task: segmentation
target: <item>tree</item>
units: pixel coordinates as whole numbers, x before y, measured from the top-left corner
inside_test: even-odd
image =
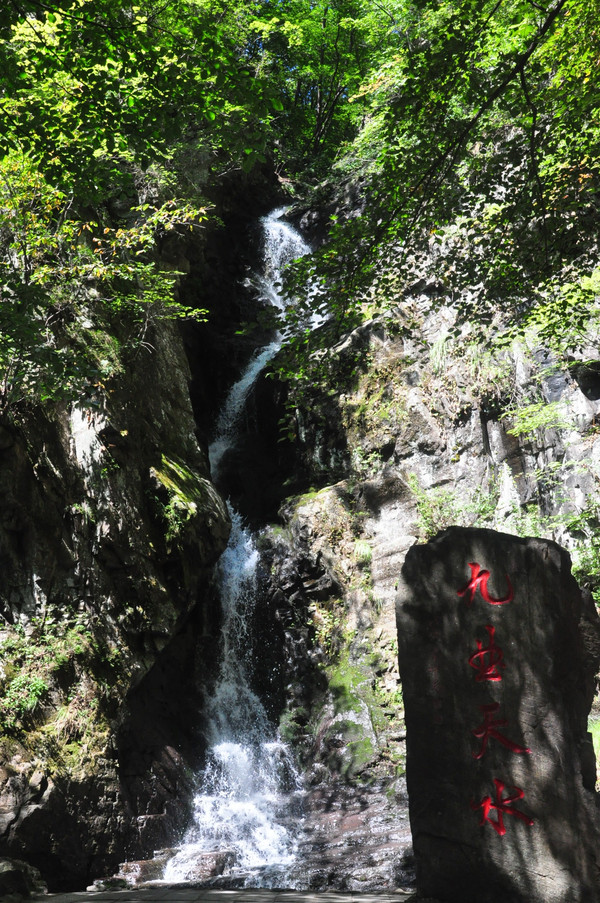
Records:
[[[126,228],[100,228],[98,222],[77,220],[70,211],[71,200],[44,178],[29,157],[12,152],[0,163],[0,416],[6,417],[25,403],[90,397],[99,385],[121,370],[128,353],[141,347],[151,322],[166,318],[203,316],[204,311],[184,309],[172,296],[177,273],[160,271],[151,254],[157,231],[176,228],[197,229],[206,217],[206,210],[167,203],[158,209],[145,205],[130,213],[137,219]]]
[[[278,88],[282,112],[274,124],[280,165],[305,174],[313,172],[323,176],[342,143],[355,137],[362,115],[359,91],[362,82],[377,60],[381,61],[397,43],[395,32],[395,0],[387,0],[387,5],[366,0],[317,0],[311,4],[303,0],[285,0],[274,7],[265,2],[257,7],[257,18],[249,25],[255,36],[251,48],[257,71],[267,72]]]
[[[317,267],[321,280],[329,285],[332,309],[347,326],[349,311],[357,318],[367,290],[381,305],[420,277],[426,260],[429,280],[436,280],[442,296],[446,285],[461,296],[461,316],[487,322],[502,310],[505,324],[523,321],[524,312],[553,298],[561,285],[579,275],[590,276],[595,268],[600,124],[594,73],[599,51],[598,3],[562,0],[541,4],[521,0],[480,2],[449,0],[434,5],[414,0],[397,13],[395,31],[399,44],[396,54],[370,72],[358,93],[370,103],[368,118],[360,135],[338,164],[342,172],[358,174],[366,181],[369,202],[363,215],[336,227]]]
[[[125,176],[133,155],[141,168],[164,155],[188,129],[195,134],[218,119],[221,133],[229,129],[233,153],[240,144],[240,129],[252,131],[255,118],[266,113],[262,96],[264,85],[253,78],[233,43],[216,26],[208,7],[193,0],[172,0],[157,7],[152,4],[124,4],[111,0],[66,0],[49,5],[33,3],[17,4],[11,32],[2,43],[0,62],[3,89],[0,97],[1,149],[18,147],[27,151],[56,184],[96,198]],[[252,144],[253,133],[243,144],[254,154],[262,149]]]
[[[7,416],[21,404],[90,395],[95,385],[119,370],[127,350],[142,344],[150,321],[166,317],[203,315],[203,311],[184,311],[173,298],[178,274],[161,272],[154,251],[154,239],[163,229],[197,229],[207,217],[207,207],[195,196],[193,206],[179,196],[176,184],[167,193],[167,204],[136,204],[137,187],[149,181],[144,171],[151,164],[170,165],[181,146],[198,147],[222,165],[223,145],[227,145],[226,161],[248,168],[261,157],[266,137],[256,124],[269,122],[268,86],[252,77],[237,44],[222,31],[209,4],[190,0],[171,0],[157,7],[149,3],[123,4],[114,0],[58,0],[50,4],[25,0],[13,4],[0,32],[0,263],[3,276],[0,309],[0,414]],[[116,220],[108,202],[119,193],[130,199],[123,221]]]

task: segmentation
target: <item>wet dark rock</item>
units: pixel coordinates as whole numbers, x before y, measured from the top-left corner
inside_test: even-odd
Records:
[[[175,327],[165,324],[152,339],[154,352],[138,356],[126,380],[114,385],[110,396],[88,411],[58,407],[23,419],[0,458],[0,492],[4,501],[0,518],[0,556],[3,578],[0,590],[0,615],[9,624],[49,621],[60,634],[76,621],[95,638],[97,653],[73,652],[65,667],[53,668],[54,644],[42,647],[49,660],[39,662],[50,700],[28,725],[22,743],[14,737],[2,744],[4,770],[0,778],[0,855],[26,859],[40,869],[52,890],[80,888],[116,867],[127,849],[142,856],[167,843],[188,813],[183,777],[196,758],[189,716],[175,724],[167,681],[155,682],[151,729],[128,731],[136,689],[142,686],[171,640],[190,619],[199,599],[204,599],[210,570],[228,540],[229,519],[222,501],[208,480],[208,465],[197,440],[188,389],[189,372]],[[165,457],[206,492],[177,524],[177,540],[167,540],[166,506],[152,489],[151,470],[163,468]],[[75,724],[64,729],[53,723],[74,697],[81,701],[68,711]],[[167,752],[180,744],[185,752],[174,758]],[[47,733],[34,736],[45,720]],[[207,622],[209,601],[201,619]]]
[[[156,852],[151,860],[132,861],[121,864],[116,880],[123,879],[126,886],[132,886],[141,885],[162,879],[165,867],[170,858],[177,853],[175,848]],[[233,851],[215,851],[200,853],[189,861],[186,873],[181,878],[187,882],[204,882],[211,878],[222,875],[225,870],[231,868],[235,863],[236,857]]]
[[[206,881],[207,879],[219,876],[235,865],[236,855],[233,851],[216,851],[202,853],[197,855],[192,862],[188,863],[188,867],[184,876],[186,881]]]
[[[4,858],[0,858],[0,900],[12,903],[46,893],[46,887],[38,870],[23,861]]]
[[[414,871],[411,861],[412,844],[408,819],[406,790],[401,781],[395,784],[366,786],[362,788],[333,783],[310,790],[303,801],[304,829],[300,836],[297,864],[292,867],[289,876],[291,886],[313,891],[337,890],[356,891],[379,891],[410,886],[414,880]]]
[[[4,451],[11,447],[14,443],[14,434],[11,430],[4,426],[0,425],[0,451]]]
[[[290,742],[301,765],[308,790],[303,796],[297,860],[285,876],[288,886],[314,890],[375,890],[410,884],[410,870],[406,865],[411,845],[401,773],[404,750],[396,705],[384,706],[385,688],[392,692],[397,688],[397,674],[392,674],[394,655],[386,644],[395,640],[393,605],[374,612],[367,596],[352,581],[366,581],[369,564],[356,558],[352,511],[364,508],[364,498],[342,484],[289,501],[281,511],[286,527],[269,533],[262,544],[265,570],[269,575],[265,596],[277,600],[278,617],[286,623],[285,671],[289,678],[285,690],[286,709],[281,720],[283,734]],[[379,506],[392,495],[389,485],[371,492]],[[337,631],[334,620],[347,625],[353,619],[352,641]],[[398,572],[395,568],[390,578],[394,584]]]
[[[571,372],[585,397],[591,401],[596,401],[600,400],[600,361],[594,360],[589,361],[583,361],[574,363],[571,368]]]
[[[95,892],[112,891],[120,891],[124,890],[128,887],[128,883],[124,878],[118,877],[108,877],[110,878],[96,879],[91,886],[86,889],[89,891]]]
[[[129,823],[120,804],[120,786],[114,760],[104,759],[96,763],[93,775],[70,781],[59,775],[39,782],[29,763],[16,758],[12,776],[4,786],[0,798],[0,808],[3,812],[5,828],[1,838],[2,847],[10,849],[13,856],[35,864],[50,887],[59,890],[73,886],[84,887],[93,874],[102,874],[117,858],[126,841]]]

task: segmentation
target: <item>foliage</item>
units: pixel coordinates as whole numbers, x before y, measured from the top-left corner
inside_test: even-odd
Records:
[[[367,540],[361,539],[356,539],[354,546],[354,553],[355,559],[359,567],[363,569],[370,568],[372,561],[373,552],[371,544]]]
[[[570,350],[584,346],[591,336],[597,334],[599,320],[600,268],[594,268],[589,276],[581,275],[576,281],[553,285],[549,283],[544,299],[527,314],[523,329],[532,331],[546,346],[563,355]]]
[[[600,767],[600,720],[597,716],[590,716],[587,727],[592,736],[592,740],[596,759],[596,768]]]
[[[13,4],[6,20],[0,59],[6,88],[0,107],[2,150],[17,147],[27,151],[56,185],[92,199],[117,183],[132,182],[126,165],[134,157],[142,167],[164,156],[172,142],[191,128],[196,135],[224,114],[230,142],[239,147],[241,135],[250,156],[258,152],[251,140],[255,112],[266,113],[262,99],[263,83],[252,78],[233,41],[221,30],[209,4],[192,0],[171,0],[158,6],[141,1],[136,5],[109,0],[58,0],[48,5],[22,0]],[[219,145],[225,130],[223,121],[215,129],[213,145]]]
[[[324,602],[312,602],[309,608],[315,633],[316,642],[329,658],[334,658],[339,654],[345,643],[346,639],[344,629],[347,614],[345,605],[342,600],[333,598]]]
[[[275,151],[278,164],[298,168],[306,175],[323,173],[342,142],[354,138],[363,113],[362,86],[364,77],[375,64],[382,62],[390,48],[398,44],[395,28],[395,12],[402,5],[396,0],[389,0],[384,4],[374,4],[368,0],[318,0],[310,4],[302,0],[283,0],[274,7],[267,3],[255,4],[256,18],[249,24],[254,38],[250,50],[258,64],[260,73],[268,76],[278,89],[281,113],[274,124],[277,134]]]
[[[573,425],[567,417],[563,405],[559,402],[538,401],[509,409],[501,416],[508,419],[511,425],[506,429],[509,434],[518,437],[534,437],[537,431],[550,428],[557,429],[567,429]]]
[[[103,694],[99,683],[93,691],[85,684],[92,679],[85,676],[87,672],[95,673],[100,684],[113,671],[116,661],[110,650],[98,643],[88,619],[82,615],[66,620],[59,619],[48,613],[44,619],[33,619],[28,635],[20,626],[4,629],[0,649],[3,664],[0,679],[0,721],[2,732],[10,736],[21,736],[45,723],[52,725],[55,733],[68,734],[69,740],[81,740],[85,732],[101,714],[97,709],[99,696],[108,702],[109,689]],[[62,706],[56,708],[57,697],[63,700]]]
[[[329,240],[311,261],[303,261],[290,285],[296,296],[302,283],[318,287],[317,302],[325,305],[340,334],[360,321],[365,309],[384,310],[404,301],[404,296],[426,279],[436,303],[456,306],[456,330],[466,321],[505,330],[507,341],[532,328],[562,351],[582,343],[597,318],[597,199],[600,168],[600,123],[593,74],[600,47],[597,2],[556,0],[540,5],[521,0],[505,3],[449,0],[427,5],[415,0],[393,8],[395,43],[381,59],[373,54],[356,97],[363,106],[362,132],[337,157],[338,177],[361,181],[361,193],[369,199],[358,216],[333,218]],[[297,337],[296,350],[305,357],[308,347]],[[312,339],[312,354],[319,339]]]
[[[9,278],[2,330],[7,350],[3,363],[5,412],[24,400],[43,401],[82,396],[121,367],[118,353],[109,360],[92,350],[102,331],[127,344],[133,335],[143,342],[145,310],[159,317],[175,308],[153,303],[174,293],[176,274],[160,272],[153,261],[151,242],[163,228],[187,226],[194,218],[171,172],[183,173],[182,160],[193,160],[205,170],[203,179],[272,158],[278,168],[305,176],[324,172],[343,143],[347,151],[371,107],[379,110],[381,94],[391,87],[405,46],[404,29],[415,17],[403,0],[373,4],[367,0],[283,0],[274,7],[268,2],[188,0],[167,0],[161,5],[118,3],[114,0],[54,0],[51,4],[15,0],[3,21],[0,36],[0,151],[3,155],[4,213],[0,229]],[[164,191],[174,194],[167,227],[164,206],[153,212],[136,205],[136,197],[157,174]],[[292,356],[309,348],[304,304],[300,304],[291,330]],[[348,329],[358,320],[343,291],[333,309],[339,329]],[[108,211],[112,198],[131,198],[128,222],[115,223]],[[322,280],[314,280],[309,306],[331,307]],[[188,172],[189,192],[198,199],[198,174]],[[125,338],[115,325],[125,325]]]
[[[477,487],[466,493],[440,486],[427,489],[423,488],[416,474],[410,474],[407,479],[407,484],[415,501],[417,510],[417,528],[420,541],[430,540],[440,531],[454,525],[465,526],[488,526],[492,523],[498,500],[498,491],[496,486],[491,486],[485,491]]]
[[[567,516],[565,525],[570,534],[575,537],[577,542],[573,554],[573,573],[579,584],[590,591],[597,606],[600,606],[600,507],[597,501],[589,500],[584,508],[578,513]]]
[[[49,687],[45,680],[38,675],[26,674],[20,674],[12,679],[6,689],[2,706],[3,722],[7,729],[14,728],[19,722],[23,724],[33,716],[47,694]]]
[[[13,151],[0,162],[0,276],[2,281],[0,315],[0,415],[27,401],[42,402],[85,395],[120,370],[125,356],[143,343],[150,324],[159,319],[178,317],[201,317],[204,312],[185,309],[171,297],[178,274],[162,272],[152,260],[152,248],[157,235],[168,230],[199,228],[206,216],[206,210],[167,203],[156,209],[147,204],[131,210],[131,225],[116,229],[93,220],[82,221],[73,214],[71,198],[47,181],[28,156]]]
[[[338,335],[358,324],[365,311],[386,308],[426,270],[443,298],[452,293],[462,318],[487,323],[501,311],[505,327],[528,320],[548,338],[580,340],[595,309],[596,210],[600,131],[593,74],[598,52],[598,0],[553,0],[541,5],[522,0],[505,3],[444,0],[434,5],[412,0],[281,0],[277,2],[169,0],[159,6],[122,4],[112,0],[57,0],[46,6],[30,0],[15,0],[3,21],[1,39],[0,151],[22,156],[62,195],[51,220],[86,221],[81,212],[91,202],[95,208],[120,189],[132,194],[141,169],[168,172],[181,156],[198,155],[216,172],[272,159],[279,170],[306,178],[321,174],[334,162],[338,183],[357,182],[368,199],[361,216],[332,217],[330,238],[314,261],[302,261],[287,286],[299,303],[290,307],[290,359],[297,362],[331,341],[331,331],[310,337],[304,310],[317,307],[329,315]],[[44,318],[38,318],[37,337],[46,328]],[[24,342],[30,349],[37,338],[31,333]]]
[[[218,12],[202,0],[169,0],[158,7],[140,0],[138,5],[107,0],[55,0],[50,4],[16,0],[5,12],[0,29],[0,273],[3,285],[0,309],[0,416],[11,416],[24,404],[89,398],[101,384],[121,370],[131,352],[144,345],[150,323],[168,317],[204,315],[198,311],[186,311],[174,300],[179,274],[160,269],[155,247],[167,230],[194,231],[207,219],[207,208],[198,205],[198,189],[187,190],[194,204],[181,197],[178,183],[158,176],[170,196],[167,203],[139,203],[140,196],[158,193],[151,180],[173,166],[179,156],[202,156],[218,167],[236,166],[247,169],[264,158],[263,152],[272,112],[272,90],[267,80],[254,78],[233,30],[220,26]],[[114,200],[122,213],[114,216]]]

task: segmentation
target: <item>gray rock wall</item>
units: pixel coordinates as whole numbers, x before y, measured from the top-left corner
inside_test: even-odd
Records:
[[[295,434],[295,486],[312,489],[282,505],[279,513],[284,525],[276,534],[277,607],[283,612],[291,656],[300,675],[311,665],[322,679],[311,699],[295,688],[312,686],[307,679],[290,681],[284,725],[289,725],[316,782],[330,787],[337,779],[319,742],[328,738],[323,700],[334,695],[340,671],[357,662],[362,667],[378,658],[370,679],[378,690],[402,689],[394,671],[394,644],[388,640],[394,621],[394,600],[402,565],[411,547],[452,525],[481,525],[522,537],[534,535],[555,539],[573,551],[579,575],[592,586],[598,571],[586,539],[593,529],[599,471],[600,444],[595,427],[599,401],[589,360],[590,383],[540,350],[518,346],[494,355],[475,336],[451,337],[452,312],[432,303],[430,296],[407,293],[386,317],[363,325],[333,346],[314,355],[314,373],[293,397],[298,401],[294,419],[285,422]],[[577,729],[582,744],[572,765],[568,751],[563,766],[575,781],[584,767],[589,792],[594,756],[585,725],[589,709],[590,671],[585,676],[586,707]],[[329,762],[343,762],[348,739],[339,734]],[[397,739],[403,737],[402,711],[396,709],[390,719]],[[444,891],[464,903],[461,882],[448,881]],[[360,690],[347,680],[348,696],[360,710]],[[384,705],[371,701],[368,705],[372,724]],[[398,797],[395,817],[399,829],[404,810]],[[516,899],[529,899],[517,881]],[[403,750],[401,739],[384,757]],[[357,563],[367,549],[368,567]],[[380,763],[368,766],[365,774],[374,774]],[[588,358],[598,358],[598,348],[590,348]],[[545,877],[535,892],[551,884]],[[321,586],[325,595],[311,599]],[[485,623],[478,639],[486,641]]]

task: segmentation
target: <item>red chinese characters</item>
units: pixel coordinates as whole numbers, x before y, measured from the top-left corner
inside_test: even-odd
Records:
[[[524,791],[515,785],[504,799],[505,782],[493,777],[495,788],[495,800],[489,795],[484,797],[480,803],[471,802],[472,811],[482,810],[479,826],[490,824],[500,837],[507,833],[503,817],[510,815],[531,826],[534,820],[516,808],[515,804],[524,798]],[[492,702],[478,706],[484,721],[470,732],[480,741],[478,749],[471,754],[475,760],[482,760],[491,740],[498,743],[513,754],[530,754],[531,750],[527,747],[518,745],[500,729],[508,727],[508,719],[497,717],[500,707],[500,702]],[[488,636],[487,643],[483,640],[476,640],[477,649],[469,656],[468,665],[475,670],[475,680],[480,683],[490,682],[495,683],[503,680],[503,671],[506,667],[503,650],[496,642],[495,627],[489,624],[484,626]],[[514,601],[514,592],[510,579],[506,574],[507,592],[503,598],[492,597],[488,589],[489,571],[482,569],[478,563],[472,562],[468,564],[472,574],[469,582],[457,592],[459,597],[466,597],[467,607],[471,607],[478,589],[483,600],[490,605],[503,605]]]
[[[472,604],[478,587],[484,601],[492,605],[503,605],[511,602],[514,598],[514,591],[510,579],[507,574],[505,578],[507,583],[508,589],[507,595],[502,598],[494,598],[490,596],[487,585],[490,577],[490,572],[481,568],[479,564],[475,563],[468,563],[471,570],[471,578],[467,585],[458,591],[459,598],[467,595],[467,604],[469,608]]]
[[[471,808],[475,811],[481,808],[483,812],[479,823],[481,827],[488,822],[498,834],[503,837],[506,833],[504,822],[504,815],[510,815],[519,819],[529,826],[533,826],[534,820],[517,809],[512,804],[524,799],[524,792],[516,786],[512,787],[513,793],[503,799],[502,796],[506,785],[498,779],[494,778],[494,782],[496,790],[496,798],[494,803],[490,796],[485,796],[479,804],[471,803]],[[490,815],[494,811],[498,814],[495,820]]]
[[[501,648],[495,645],[495,628],[487,624],[485,628],[489,636],[488,645],[484,647],[482,641],[477,640],[477,651],[472,654],[469,658],[469,664],[477,671],[475,679],[479,682],[490,681],[494,682],[502,680],[501,669],[505,669],[505,664],[503,660],[503,652]]]
[[[484,722],[479,727],[471,730],[475,737],[481,740],[481,745],[479,751],[472,754],[474,759],[481,759],[485,753],[489,739],[491,738],[499,742],[513,753],[530,753],[531,749],[520,746],[509,739],[503,734],[499,732],[498,728],[507,726],[509,722],[505,719],[494,719],[494,715],[498,712],[500,705],[498,702],[479,706],[480,710],[484,717]]]

